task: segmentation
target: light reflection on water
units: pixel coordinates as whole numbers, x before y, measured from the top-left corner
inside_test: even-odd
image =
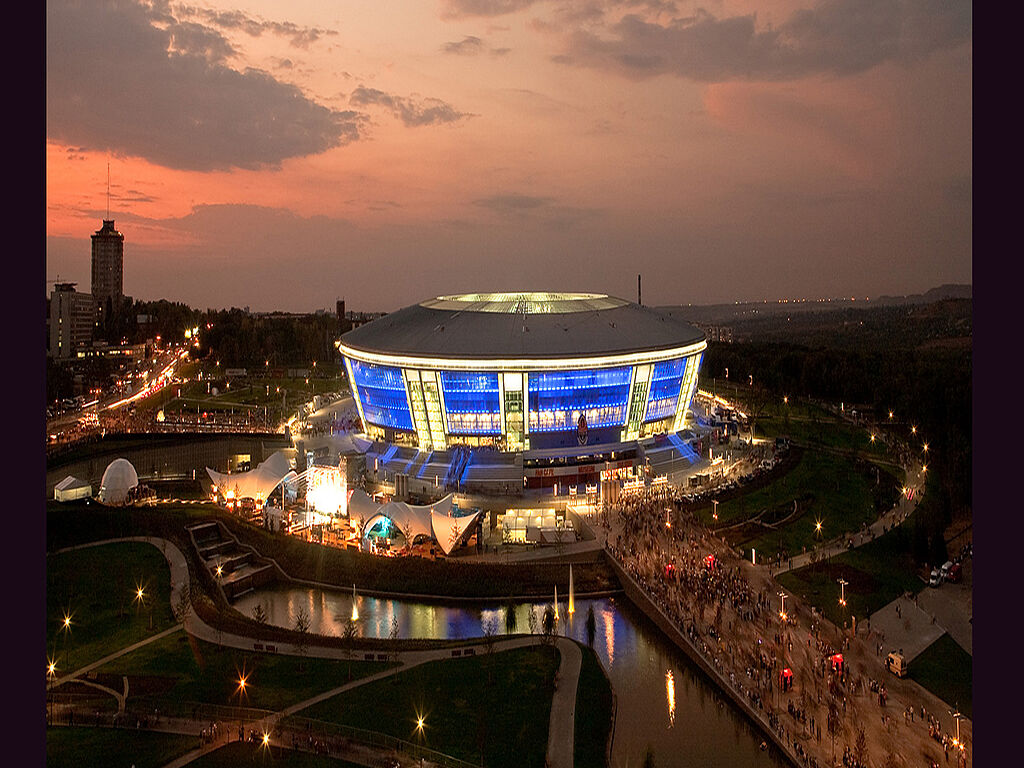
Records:
[[[763,752],[758,747],[764,737],[745,720],[662,634],[654,625],[624,598],[575,599],[575,613],[567,613],[567,601],[560,601],[558,632],[587,644],[586,619],[589,608],[593,608],[595,623],[594,649],[610,679],[617,699],[616,722],[612,753],[612,768],[641,765],[648,746],[652,747],[658,767],[779,768],[788,764],[772,748]],[[464,639],[483,636],[485,624],[492,623],[498,636],[506,633],[506,606],[499,602],[487,606],[475,603],[421,603],[356,595],[359,635],[386,639],[391,634],[393,621],[397,622],[399,638]],[[310,632],[340,637],[353,612],[352,592],[278,586],[245,594],[233,604],[243,614],[250,615],[258,602],[263,605],[269,623],[292,628],[301,606],[310,616]],[[529,633],[531,610],[540,633],[541,619],[551,600],[514,604],[515,633]]]

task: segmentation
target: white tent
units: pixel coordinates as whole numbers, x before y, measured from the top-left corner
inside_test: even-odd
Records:
[[[266,500],[271,492],[283,481],[293,474],[288,457],[281,451],[277,451],[254,469],[244,472],[230,474],[218,472],[207,467],[206,469],[213,483],[223,495],[232,490],[236,499],[252,498]]]
[[[379,519],[386,519],[409,539],[422,535],[432,538],[440,545],[445,554],[449,554],[460,543],[480,513],[456,517],[451,515],[453,507],[453,493],[431,505],[415,506],[402,502],[391,502],[385,505],[379,505],[361,489],[356,489],[349,501],[349,515],[351,520],[365,532],[371,530]]]
[[[126,502],[130,490],[138,486],[138,476],[134,467],[127,459],[119,458],[111,462],[103,473],[99,495],[99,502],[110,505],[120,505]]]
[[[89,498],[92,494],[92,488],[89,483],[69,475],[54,487],[54,498],[58,501],[69,501],[84,498]]]

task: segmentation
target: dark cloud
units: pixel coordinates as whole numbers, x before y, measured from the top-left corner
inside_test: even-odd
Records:
[[[518,193],[511,193],[507,194],[500,194],[474,200],[472,204],[501,213],[520,212],[528,210],[550,206],[555,202],[555,198],[523,195]]]
[[[460,55],[475,55],[483,51],[485,47],[482,40],[478,37],[472,36],[465,36],[462,41],[445,43],[442,47],[442,52]]]
[[[265,32],[287,38],[294,47],[305,48],[322,37],[338,35],[335,30],[312,27],[302,27],[290,22],[274,22],[251,16],[242,11],[220,11],[183,5],[174,6],[176,15],[185,18],[194,18],[221,28],[241,31],[253,37],[261,36]]]
[[[370,88],[360,85],[352,93],[349,98],[349,104],[356,106],[368,106],[375,105],[384,107],[390,110],[408,127],[416,127],[441,123],[453,122],[470,115],[456,110],[450,105],[438,99],[426,98],[418,101],[410,97],[403,97],[392,95],[378,89]]]
[[[470,16],[500,16],[530,7],[537,0],[444,0],[444,9],[441,16],[448,18],[454,18]]]
[[[358,139],[361,116],[354,112],[330,110],[307,97],[296,87],[257,70],[236,71],[222,64],[226,50],[214,32],[176,23],[160,6],[148,7],[129,0],[79,2],[54,0],[47,3],[47,136],[51,140],[75,144],[92,151],[112,151],[140,157],[167,167],[199,171],[275,166],[287,158],[316,154]]]
[[[189,22],[170,24],[166,29],[170,37],[171,49],[175,54],[199,57],[211,63],[221,63],[235,55],[235,50],[224,36],[217,32],[201,25]]]
[[[607,70],[636,80],[668,73],[704,82],[719,82],[737,79],[784,80],[819,74],[847,75],[862,72],[885,62],[911,62],[970,40],[972,33],[972,6],[965,0],[823,0],[810,9],[795,11],[781,26],[757,29],[754,15],[718,18],[701,9],[692,17],[658,24],[634,14],[626,15],[602,35],[580,27],[570,35],[566,52],[553,58],[558,62]]]
[[[594,219],[600,212],[594,209],[568,206],[559,204],[557,199],[552,197],[526,195],[519,193],[501,193],[471,201],[474,206],[485,208],[506,219],[523,221],[530,220],[542,227],[551,230],[565,230],[581,222]]]

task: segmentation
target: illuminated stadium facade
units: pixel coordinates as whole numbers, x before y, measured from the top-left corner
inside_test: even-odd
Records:
[[[625,300],[599,294],[561,293],[493,293],[441,296],[394,312],[345,334],[338,343],[365,431],[374,439],[436,451],[459,445],[488,446],[511,452],[616,444],[681,430],[697,384],[697,375],[706,345],[704,333],[693,326]]]

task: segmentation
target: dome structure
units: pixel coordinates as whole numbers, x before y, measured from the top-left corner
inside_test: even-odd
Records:
[[[138,486],[138,475],[133,465],[126,458],[118,458],[111,462],[103,473],[99,494],[99,502],[110,505],[120,505],[125,503],[131,490]]]
[[[697,383],[697,375],[707,343],[704,332],[687,322],[619,298],[593,293],[509,292],[448,295],[429,299],[389,314],[346,333],[337,343],[366,433],[373,439],[416,446],[421,450],[446,450],[453,445],[492,446],[509,452],[626,442],[682,430]]]

